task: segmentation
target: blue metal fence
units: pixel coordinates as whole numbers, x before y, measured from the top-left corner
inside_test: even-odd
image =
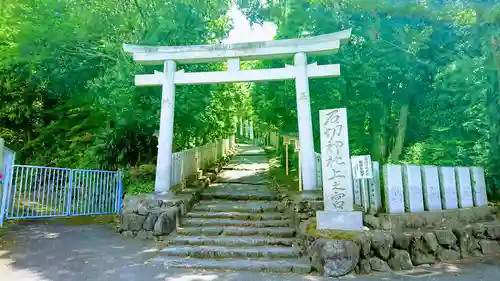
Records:
[[[120,172],[110,171],[73,169],[33,166],[20,165],[14,165],[6,194],[5,215],[6,219],[40,218],[47,217],[93,215],[118,213],[121,206],[121,196],[122,192],[121,177]]]

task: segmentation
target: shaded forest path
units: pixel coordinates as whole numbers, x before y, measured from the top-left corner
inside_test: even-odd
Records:
[[[268,160],[263,149],[252,145],[240,144],[239,151],[223,169],[214,183],[202,193],[201,201],[186,215],[176,233],[167,238],[168,247],[160,251],[159,256],[153,260],[167,267],[213,269],[254,270],[259,271],[308,273],[311,269],[309,260],[301,257],[300,249],[296,247],[295,229],[290,226],[292,222],[279,208],[278,196],[269,187],[266,180],[269,167]]]

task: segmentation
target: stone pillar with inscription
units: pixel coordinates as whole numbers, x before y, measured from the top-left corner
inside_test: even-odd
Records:
[[[347,113],[345,108],[321,110],[320,115],[321,150],[322,160],[322,174],[324,201],[324,211],[317,211],[317,229],[360,230],[361,231],[363,227],[362,212],[353,210],[354,200],[353,191],[352,170],[350,160],[347,120]]]

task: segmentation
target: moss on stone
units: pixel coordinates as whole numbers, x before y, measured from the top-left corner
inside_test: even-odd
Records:
[[[355,231],[335,230],[318,230],[316,227],[316,219],[314,218],[310,220],[309,224],[306,229],[307,234],[317,237],[332,239],[339,240],[345,240],[356,241],[362,234],[362,232]]]

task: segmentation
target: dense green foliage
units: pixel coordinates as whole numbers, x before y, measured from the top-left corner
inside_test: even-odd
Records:
[[[186,0],[167,1],[141,0],[122,1],[78,0],[8,0],[0,2],[0,123],[0,134],[10,146],[21,152],[19,162],[67,167],[80,167],[113,169],[156,162],[157,140],[153,135],[159,127],[159,116],[161,87],[140,88],[134,86],[134,74],[152,73],[154,69],[162,70],[162,66],[144,67],[136,64],[122,49],[122,43],[177,45],[216,43],[226,37],[231,27],[230,19],[225,16],[230,4],[227,0],[202,1]],[[239,85],[177,87],[176,96],[174,150],[180,150],[234,134],[237,115],[244,113],[245,88]],[[215,70],[223,68],[222,64],[194,66],[178,66],[190,70]]]
[[[500,0],[438,0],[416,1],[371,0],[237,0],[239,7],[254,22],[271,21],[277,24],[277,38],[292,38],[328,33],[352,27],[352,39],[338,54],[309,59],[320,64],[341,63],[342,74],[340,78],[311,80],[310,84],[313,121],[317,146],[319,145],[318,110],[336,107],[347,107],[352,154],[371,154],[373,158],[382,162],[409,162],[419,164],[460,165],[480,165],[487,169],[488,183],[491,188],[500,186]],[[167,1],[145,0],[0,0],[0,137],[20,153],[20,162],[58,166],[113,169],[127,167],[142,167],[130,172],[130,178],[142,177],[140,184],[148,184],[154,171],[157,141],[153,134],[159,128],[160,87],[138,88],[133,85],[134,74],[151,72],[162,67],[139,66],[122,49],[122,43],[177,45],[215,43],[226,37],[231,27],[230,19],[226,15],[232,0],[183,0]],[[176,89],[174,150],[180,150],[233,134],[237,118],[253,116],[257,131],[276,130],[292,132],[297,130],[294,81],[241,85],[182,86]],[[283,67],[290,59],[251,63],[244,67]],[[226,67],[222,63],[182,66],[188,70],[219,70]]]
[[[277,38],[290,38],[321,34],[352,28],[352,40],[337,55],[309,59],[320,64],[341,63],[342,77],[335,79],[311,80],[310,85],[314,129],[317,149],[319,145],[318,110],[339,107],[348,107],[350,145],[352,154],[371,154],[374,159],[383,162],[407,162],[419,164],[454,165],[480,165],[487,169],[490,193],[500,185],[500,1],[479,0],[471,1],[452,1],[328,0],[288,0],[268,1],[267,6],[261,6],[258,0],[240,1],[241,7],[254,22],[273,21],[278,25]],[[256,117],[262,122],[284,131],[297,131],[295,86],[293,82],[277,82],[263,83],[254,87],[253,98]],[[262,67],[283,65],[283,61],[263,62]]]

